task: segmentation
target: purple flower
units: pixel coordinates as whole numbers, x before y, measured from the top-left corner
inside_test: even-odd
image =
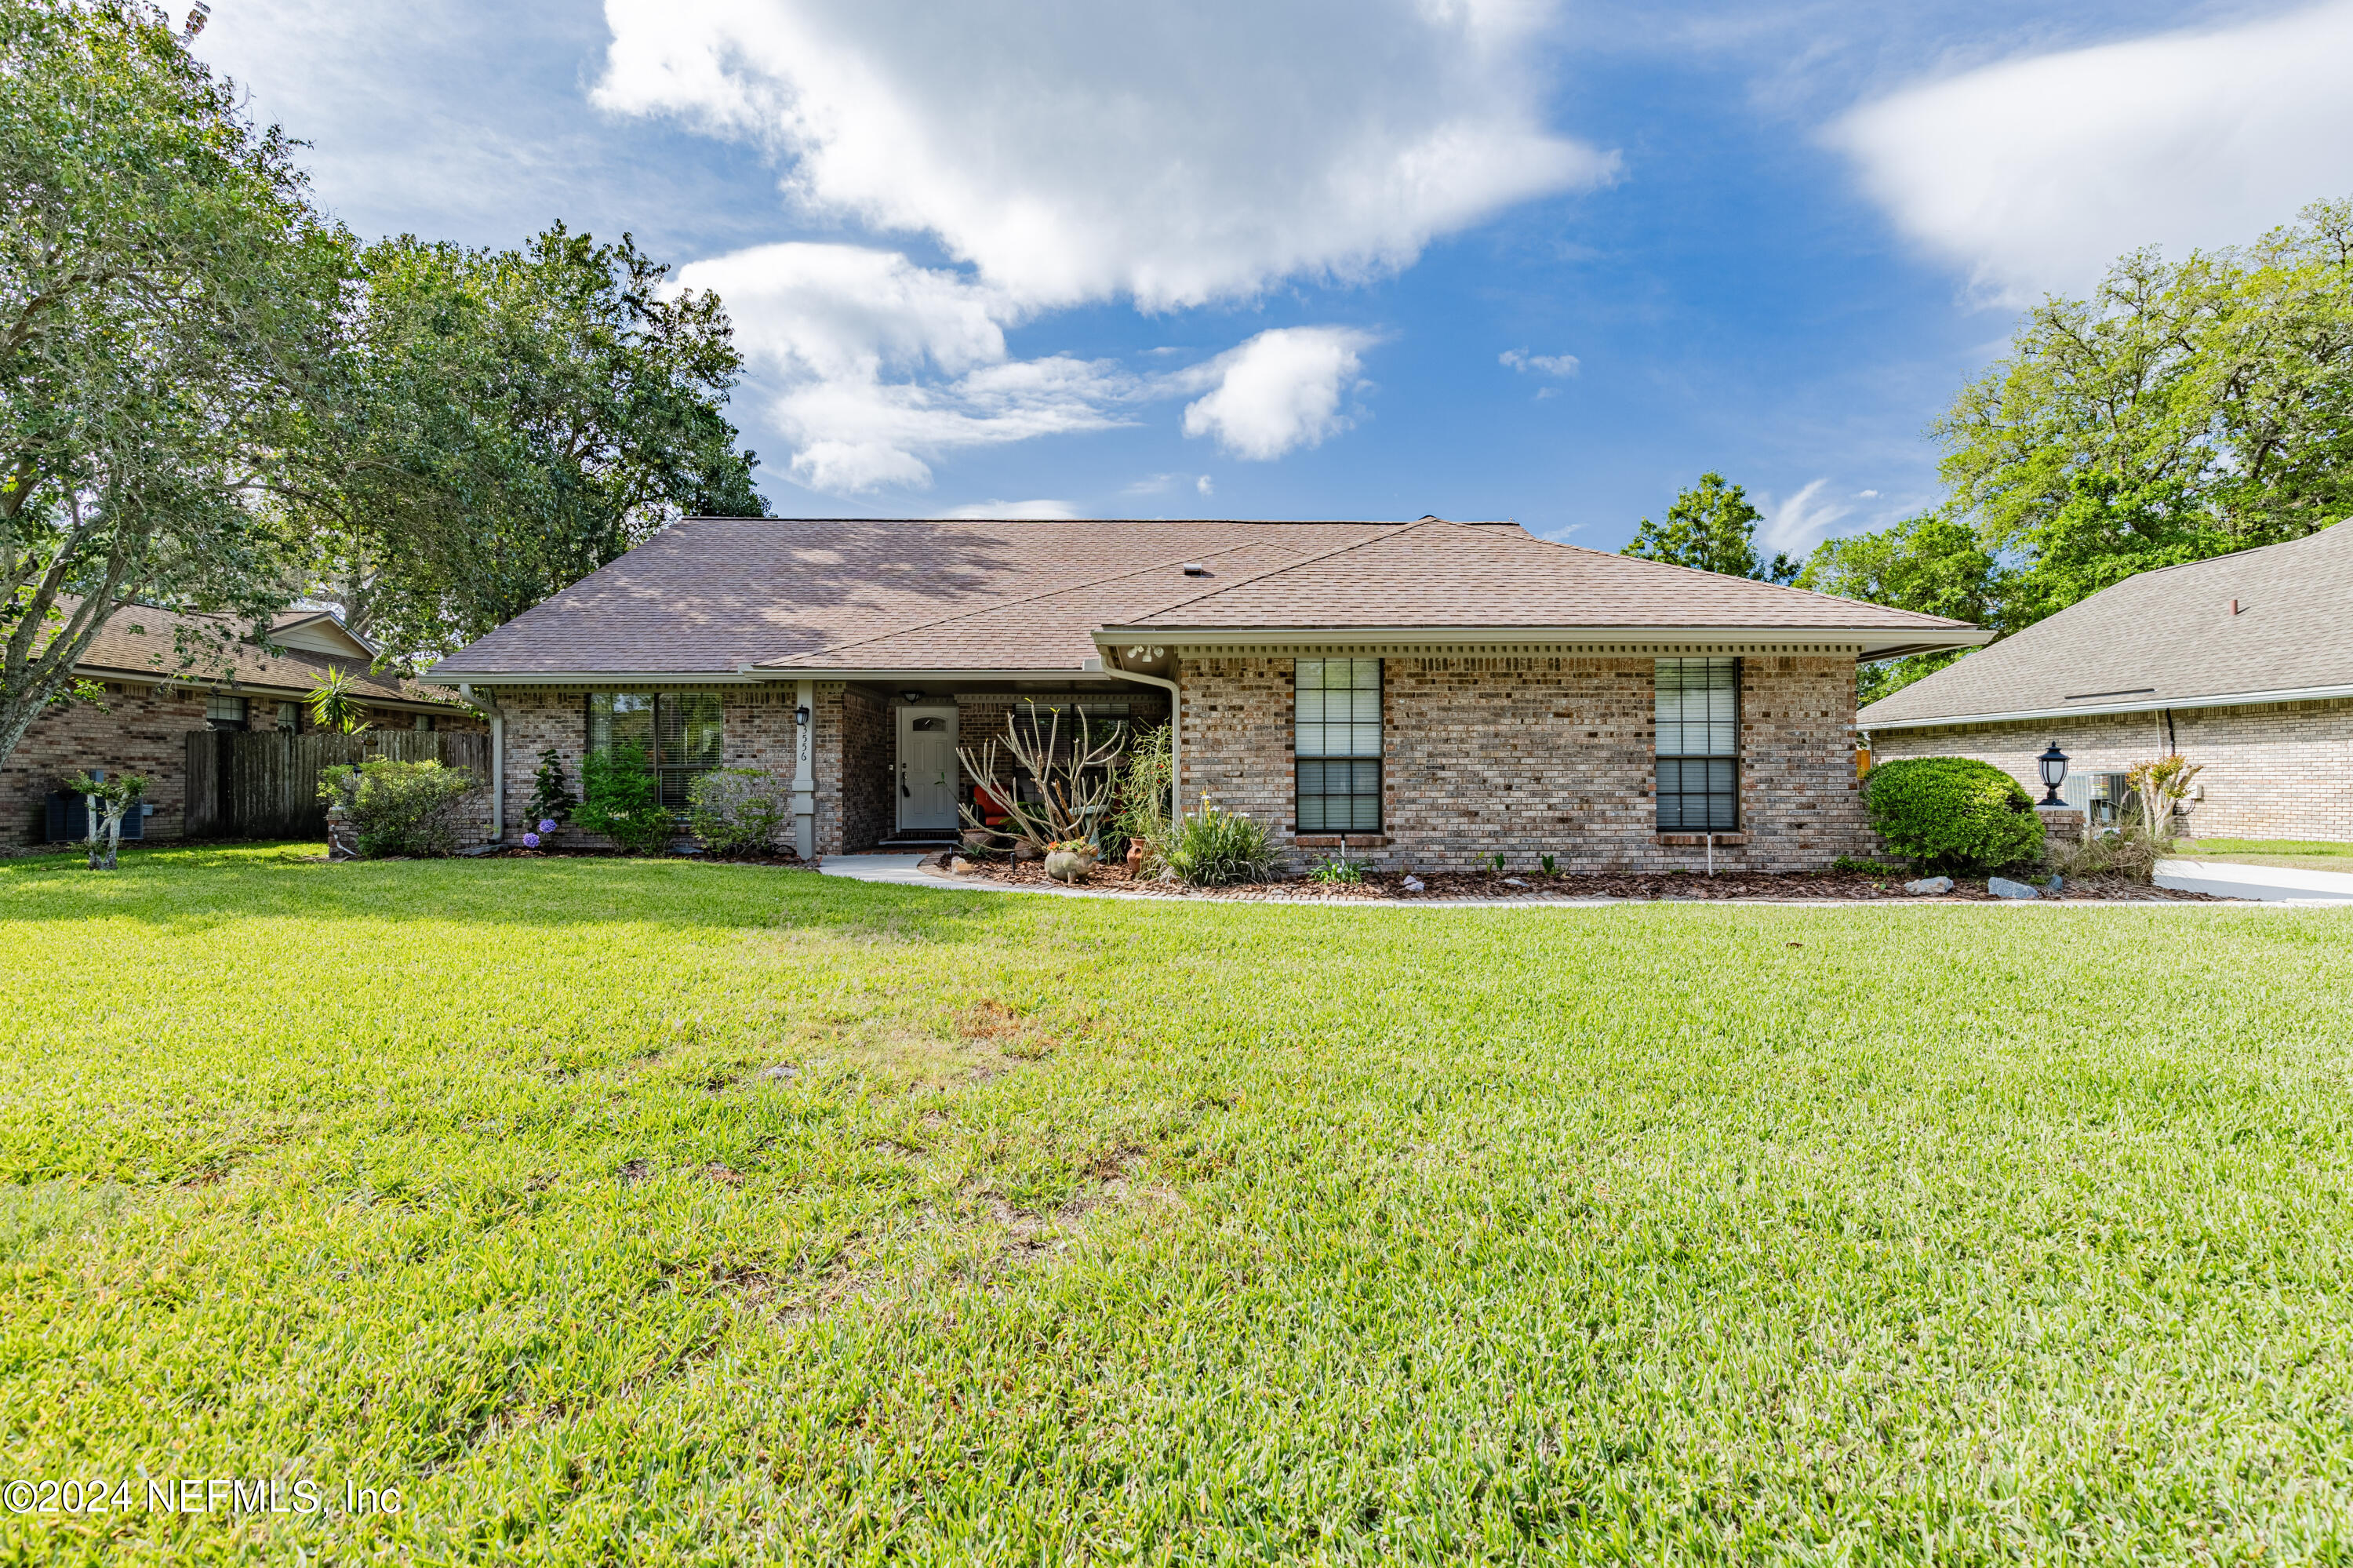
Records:
[[[522,835],[522,842],[526,848],[537,848],[541,842],[539,833],[527,832]]]
[[[537,832],[542,834],[551,833],[554,832],[557,824],[553,819],[543,819],[538,823]]]

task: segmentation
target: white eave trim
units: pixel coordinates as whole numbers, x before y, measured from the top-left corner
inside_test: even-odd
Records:
[[[1039,668],[964,667],[909,668],[852,668],[820,666],[793,667],[756,666],[754,679],[898,682],[902,681],[985,681],[1055,683],[1109,681],[1096,660],[1084,665]]]
[[[1883,658],[1906,653],[1986,645],[1995,634],[1977,628],[1934,629],[1822,626],[1737,628],[1672,626],[1590,627],[1563,626],[1466,627],[1398,626],[1216,628],[1114,625],[1093,633],[1097,645],[1147,643],[1169,647],[1399,645],[1583,645],[1600,649],[1662,644],[1690,646],[1783,645],[1860,649],[1862,657]]]
[[[1857,729],[1873,731],[1947,726],[1968,726],[2089,716],[2164,712],[2170,710],[2264,705],[2303,701],[2353,698],[2353,685],[2340,685],[2169,698],[2139,697],[2128,702],[2086,703],[2047,708],[1978,714],[1962,714],[1901,719],[1869,720],[1858,715]]]
[[[665,672],[656,673],[617,671],[580,672],[448,672],[437,664],[421,678],[453,686],[461,683],[476,686],[560,686],[617,687],[670,685],[685,686],[760,683],[763,679],[736,672]]]
[[[477,686],[624,688],[644,686],[766,685],[801,681],[988,681],[1054,683],[1108,681],[1096,661],[1084,665],[1039,668],[941,667],[930,668],[857,668],[828,666],[744,665],[729,672],[630,672],[623,671],[465,673],[428,672],[428,678],[451,686],[462,683]]]

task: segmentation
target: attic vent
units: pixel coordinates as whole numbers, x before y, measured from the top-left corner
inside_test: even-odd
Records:
[[[1187,562],[1183,564],[1182,570],[1185,575],[1190,577],[1206,577],[1209,575],[1208,570],[1205,564],[1198,562]]]

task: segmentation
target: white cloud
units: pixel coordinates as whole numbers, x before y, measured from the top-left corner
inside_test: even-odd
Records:
[[[965,504],[944,512],[940,515],[949,518],[1039,520],[1069,519],[1082,515],[1068,503],[1049,498],[1019,501],[992,501]]]
[[[717,291],[735,325],[738,343],[759,380],[769,420],[792,445],[789,471],[806,486],[835,493],[929,485],[929,459],[945,451],[1129,423],[1119,407],[1140,385],[1113,364],[1058,356],[1026,361],[1008,358],[1003,328],[1021,313],[999,292],[949,271],[918,267],[900,254],[856,246],[795,242],[759,247],[692,264],[680,271],[679,287]]]
[[[1767,514],[1760,542],[1764,552],[1786,552],[1795,555],[1806,554],[1853,509],[1848,503],[1822,495],[1831,482],[1826,476],[1813,480],[1787,499],[1777,503],[1770,495],[1760,492],[1757,499]]]
[[[1828,134],[1857,161],[1864,186],[1910,238],[1967,270],[1975,287],[2011,303],[2047,291],[2084,293],[2119,254],[2147,244],[2210,248],[2251,240],[2313,199],[2353,190],[2353,100],[2345,68],[2353,56],[2353,0],[2334,0],[2282,16],[2019,58],[1906,89],[1848,113]]]
[[[1542,355],[1531,354],[1524,348],[1503,351],[1498,356],[1498,363],[1524,374],[1532,371],[1544,375],[1565,377],[1576,376],[1580,368],[1580,360],[1574,355]]]
[[[1269,330],[1181,376],[1182,385],[1214,385],[1214,389],[1186,407],[1182,427],[1187,436],[1214,435],[1223,449],[1239,457],[1266,461],[1303,446],[1312,447],[1353,423],[1338,410],[1342,394],[1358,382],[1362,354],[1377,340],[1370,334],[1343,327],[1303,327]]]
[[[1160,472],[1145,476],[1123,487],[1122,493],[1130,496],[1164,495],[1179,486],[1189,482],[1203,496],[1212,493],[1214,486],[1210,475],[1192,476],[1176,472]]]
[[[1027,306],[1058,306],[1126,295],[1151,311],[1250,295],[1285,277],[1369,275],[1409,264],[1429,241],[1528,198],[1608,182],[1617,156],[1546,129],[1532,36],[1551,22],[1550,0],[1363,0],[1342,17],[1305,0],[1196,0],[1184,5],[998,0],[606,0],[611,43],[596,101],[619,112],[674,116],[708,132],[762,144],[785,166],[785,191],[806,217],[930,236],[987,284]]]
[[[1856,493],[1856,498],[1864,500],[1877,499],[1881,493],[1875,489],[1865,489]]]

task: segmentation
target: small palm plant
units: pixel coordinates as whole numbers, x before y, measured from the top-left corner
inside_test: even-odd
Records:
[[[349,735],[361,733],[368,729],[367,710],[358,698],[358,683],[341,668],[331,667],[324,674],[316,677],[306,699],[315,726],[322,730]]]

